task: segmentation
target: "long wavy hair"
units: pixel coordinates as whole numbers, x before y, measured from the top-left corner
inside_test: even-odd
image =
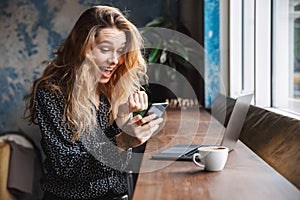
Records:
[[[105,6],[95,6],[86,10],[78,19],[66,40],[55,50],[56,57],[48,64],[41,77],[34,81],[31,93],[25,98],[26,104],[25,117],[32,123],[37,124],[35,105],[35,95],[38,88],[40,87],[61,92],[66,95],[66,102],[64,110],[64,119],[69,128],[73,131],[73,140],[79,139],[80,134],[89,132],[94,130],[97,125],[95,114],[95,108],[92,103],[95,105],[95,94],[99,91],[105,95],[110,102],[110,122],[112,123],[117,114],[119,105],[127,100],[131,93],[141,89],[142,85],[147,83],[146,64],[141,51],[143,48],[143,39],[136,27],[116,8]],[[93,43],[95,42],[100,30],[104,28],[112,28],[114,27],[125,32],[126,38],[126,53],[123,55],[124,61],[114,73],[108,83],[101,85],[98,82],[99,69],[95,63],[91,52]],[[58,80],[56,84],[53,84],[52,79]]]

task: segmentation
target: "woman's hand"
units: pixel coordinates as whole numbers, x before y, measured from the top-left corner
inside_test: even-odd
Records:
[[[117,145],[121,148],[126,150],[126,149],[139,146],[145,142],[151,137],[153,133],[158,130],[159,126],[159,125],[163,120],[163,118],[156,118],[156,114],[152,114],[143,118],[142,117],[141,115],[138,115],[129,120],[124,126],[123,131],[118,135],[117,136]]]
[[[127,115],[133,112],[140,111],[144,110],[148,108],[148,98],[147,94],[143,91],[138,91],[132,94],[128,97],[128,101],[125,103],[120,105],[118,109],[118,116],[123,117],[121,116]]]
[[[128,97],[128,101],[125,103],[120,105],[118,111],[116,122],[118,126],[122,128],[122,132],[117,136],[117,144],[120,148],[125,150],[129,148],[136,147],[142,144],[148,140],[159,128],[159,126],[163,120],[163,118],[159,118],[154,114],[149,115],[143,118],[141,115],[137,115],[131,119],[131,113],[134,112],[145,110],[148,108],[148,98],[147,94],[143,91],[137,91]]]
[[[125,123],[127,123],[130,117],[131,117],[131,113],[138,111],[146,110],[148,107],[148,98],[147,94],[143,91],[137,91],[129,96],[127,102],[124,103],[119,106],[118,111],[116,122],[119,127],[123,127]]]

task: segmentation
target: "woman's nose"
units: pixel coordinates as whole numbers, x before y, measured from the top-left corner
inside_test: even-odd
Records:
[[[111,57],[108,59],[109,64],[118,64],[118,57],[116,53],[112,53]]]

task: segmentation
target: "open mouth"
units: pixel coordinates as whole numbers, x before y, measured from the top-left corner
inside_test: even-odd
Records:
[[[110,77],[113,71],[113,69],[110,69],[102,68],[100,69],[103,76],[106,77]]]

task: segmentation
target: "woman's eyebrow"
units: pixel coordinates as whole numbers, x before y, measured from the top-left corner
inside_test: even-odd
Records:
[[[112,45],[113,43],[109,41],[103,40],[105,41],[102,41],[98,44],[107,44],[105,43]]]
[[[106,44],[113,45],[113,42],[106,40],[102,41],[98,44]],[[126,42],[125,42],[120,45],[121,46],[126,46]]]

